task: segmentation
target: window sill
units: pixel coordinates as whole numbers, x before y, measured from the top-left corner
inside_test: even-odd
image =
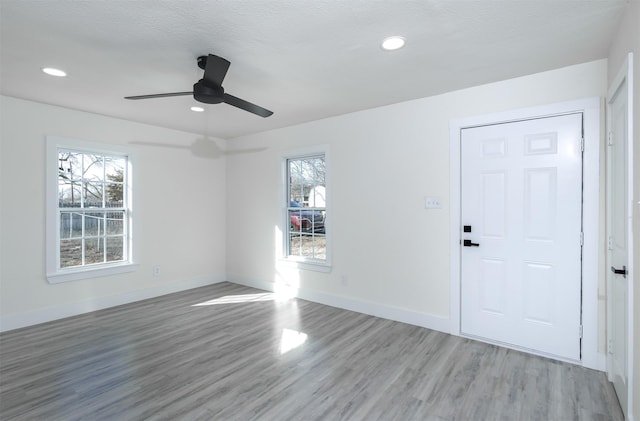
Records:
[[[63,270],[53,273],[47,275],[47,281],[51,284],[94,278],[132,272],[138,269],[139,264],[135,263],[124,263],[105,266],[100,266],[88,268],[86,267]]]
[[[332,267],[329,263],[325,262],[315,261],[305,261],[297,260],[290,258],[282,258],[278,261],[285,266],[302,270],[306,270],[318,272],[331,273]]]

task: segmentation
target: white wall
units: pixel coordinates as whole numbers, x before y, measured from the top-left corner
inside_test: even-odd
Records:
[[[634,166],[633,170],[634,188],[633,240],[634,246],[633,264],[635,281],[634,296],[635,311],[634,316],[634,353],[631,357],[634,369],[634,380],[633,415],[637,420],[640,416],[640,1],[630,1],[623,19],[618,28],[617,34],[611,46],[608,61],[608,77],[609,83],[616,77],[628,53],[634,52],[633,74],[634,92],[634,140]]]
[[[8,97],[0,97],[1,154],[0,159],[1,201],[0,212],[0,329],[9,329],[213,282],[225,280],[225,193],[226,187],[224,155],[217,154],[217,147],[224,148],[224,140],[206,139],[196,135]],[[134,181],[137,192],[135,207],[136,221],[139,226],[139,270],[133,273],[51,285],[45,278],[44,242],[45,232],[45,138],[49,135],[106,143],[132,145],[138,152],[138,179]],[[152,277],[153,265],[161,265],[160,277]]]
[[[229,148],[266,148],[260,153],[230,155],[227,164],[227,219],[229,229],[227,239],[227,274],[232,281],[264,287],[281,278],[300,286],[300,296],[443,330],[449,329],[449,120],[458,118],[585,98],[606,95],[606,59],[584,64],[351,114],[230,140]],[[275,257],[276,232],[282,220],[280,199],[281,183],[280,154],[288,149],[328,143],[330,149],[331,197],[329,218],[333,237],[333,270],[329,274],[309,271],[283,271]],[[443,209],[425,210],[424,196],[440,196],[443,200]],[[342,276],[349,278],[346,286],[341,283]]]
[[[224,279],[270,289],[277,279],[300,286],[301,297],[442,330],[449,330],[449,119],[597,96],[606,95],[606,64],[603,60],[253,135],[228,141],[214,139],[215,144],[195,135],[7,97],[1,97],[1,208],[0,328],[6,329]],[[136,273],[54,285],[47,284],[44,275],[44,136],[57,135],[98,142],[134,145],[140,153],[137,210],[141,227],[140,268]],[[281,152],[318,144],[329,144],[332,188],[329,218],[333,236],[333,270],[329,273],[290,270],[276,263],[276,231],[281,223]],[[424,210],[424,196],[441,196],[443,209]],[[216,150],[226,145],[238,151],[225,156]],[[152,266],[161,264],[161,277],[152,277]]]

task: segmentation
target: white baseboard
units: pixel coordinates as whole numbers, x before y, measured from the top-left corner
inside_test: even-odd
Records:
[[[133,291],[110,296],[96,298],[59,306],[46,308],[30,312],[0,317],[0,332],[7,331],[77,315],[146,299],[181,291],[217,283],[225,281],[224,277],[215,277],[211,276],[170,283],[146,289]]]
[[[295,296],[302,299],[330,306],[409,324],[447,333],[451,333],[451,323],[449,318],[427,314],[369,301],[336,295],[318,291],[303,288],[296,291]],[[234,283],[273,292],[276,286],[273,282],[236,278],[230,276],[227,281]]]

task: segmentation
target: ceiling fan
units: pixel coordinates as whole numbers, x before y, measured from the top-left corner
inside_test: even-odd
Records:
[[[200,56],[197,60],[198,67],[204,70],[204,77],[193,85],[193,91],[155,94],[124,97],[125,99],[134,100],[179,96],[192,95],[196,101],[209,104],[217,104],[223,102],[262,117],[268,117],[274,113],[269,110],[234,96],[226,93],[222,87],[222,83],[225,77],[230,64],[228,60],[212,54],[206,56]]]

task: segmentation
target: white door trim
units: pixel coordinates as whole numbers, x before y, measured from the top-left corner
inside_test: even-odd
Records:
[[[583,327],[582,348],[582,366],[603,371],[605,370],[605,354],[598,352],[598,293],[600,228],[600,155],[601,141],[600,122],[601,100],[599,97],[471,117],[451,120],[450,126],[450,306],[451,334],[460,336],[461,258],[461,224],[461,167],[460,163],[461,153],[460,143],[461,131],[464,128],[579,112],[583,113],[584,136],[583,177],[583,228],[584,238],[582,268],[583,286],[582,323]]]
[[[634,248],[633,239],[633,213],[634,181],[633,174],[634,156],[633,141],[634,137],[633,94],[633,53],[629,53],[607,92],[606,104],[608,106],[625,81],[627,82],[627,178],[627,195],[628,199],[626,211],[628,220],[627,227],[627,257],[628,306],[629,312],[627,319],[627,381],[628,407],[625,411],[629,418],[633,420],[633,406],[634,390],[633,386],[634,360],[634,319],[632,315],[634,307],[634,265],[633,252]],[[606,127],[608,132],[611,126],[611,114],[607,113]],[[607,358],[607,373],[611,381],[611,371],[610,360]],[[607,307],[611,306],[609,288],[607,287]],[[611,328],[608,321],[607,330]],[[607,203],[607,210],[611,204]]]

